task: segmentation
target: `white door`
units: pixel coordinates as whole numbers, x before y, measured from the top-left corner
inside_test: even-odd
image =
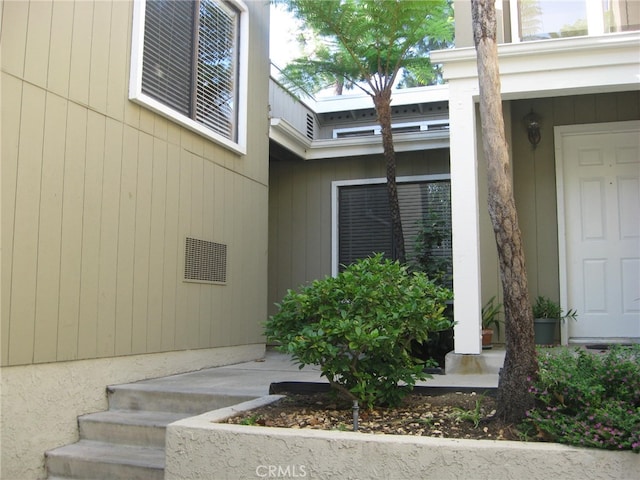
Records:
[[[563,340],[579,342],[640,339],[640,121],[556,127],[556,154],[557,170],[561,297],[564,309],[575,308],[579,311],[577,321],[568,321],[563,331]]]

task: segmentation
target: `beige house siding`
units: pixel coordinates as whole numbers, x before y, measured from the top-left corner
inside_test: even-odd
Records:
[[[512,139],[514,174],[514,190],[521,229],[523,234],[530,292],[532,296],[543,295],[559,300],[559,277],[558,230],[555,173],[554,126],[632,120],[640,119],[640,91],[625,92],[511,101],[512,125],[513,134]],[[521,120],[532,110],[541,116],[542,130],[542,140],[535,150],[530,146]]]
[[[8,1],[3,4],[2,73],[2,365],[13,365],[103,357],[262,342],[261,328],[266,302],[268,139],[268,57],[264,16],[267,2],[247,2],[253,17],[250,53],[249,137],[246,156],[237,155],[127,100],[132,16],[132,2],[110,1]],[[225,286],[182,282],[185,236],[228,244],[228,281]]]
[[[332,206],[331,191],[331,182],[337,180],[349,180],[386,177],[385,160],[380,155],[373,157],[359,157],[302,161],[285,161],[272,159],[270,168],[269,221],[269,314],[275,313],[274,303],[280,301],[289,288],[295,289],[302,284],[331,274],[331,210]],[[397,153],[398,165],[397,176],[407,176],[449,173],[449,150],[428,150],[419,152]]]
[[[265,353],[262,327],[267,305],[268,99],[268,41],[269,5],[267,1],[245,2],[250,14],[247,155],[240,156],[128,100],[133,1],[116,0],[11,0],[0,3],[1,27],[2,162],[1,167],[1,332],[2,478],[30,479],[45,478],[44,451],[78,440],[77,415],[107,409],[106,386],[259,358]],[[186,236],[227,244],[227,285],[183,282],[185,240]]]

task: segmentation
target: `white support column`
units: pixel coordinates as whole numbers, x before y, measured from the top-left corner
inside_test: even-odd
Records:
[[[454,349],[456,354],[480,354],[482,350],[481,343],[480,248],[479,224],[478,185],[476,144],[476,118],[474,96],[477,92],[477,81],[451,82],[450,87],[450,153],[453,259],[454,319],[457,323],[454,328]]]

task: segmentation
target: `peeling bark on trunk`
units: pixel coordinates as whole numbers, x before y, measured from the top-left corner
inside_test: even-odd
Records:
[[[391,125],[391,91],[390,88],[376,93],[373,98],[381,130],[384,156],[386,164],[387,189],[389,201],[392,226],[393,244],[395,252],[394,258],[402,264],[406,263],[406,258],[404,238],[400,213],[396,177],[396,162]]]
[[[487,162],[488,178],[488,208],[496,240],[504,297],[506,349],[505,361],[499,380],[497,416],[509,421],[518,421],[524,417],[526,411],[532,407],[532,398],[528,391],[528,381],[538,373],[534,339],[532,310],[529,298],[524,254],[514,198],[502,108],[496,37],[496,22],[494,0],[472,0],[472,11],[474,40],[477,52],[478,73],[480,90],[480,109],[484,153]]]

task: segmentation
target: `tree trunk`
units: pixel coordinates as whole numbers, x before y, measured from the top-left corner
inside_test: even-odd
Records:
[[[387,190],[388,194],[392,226],[392,233],[394,252],[394,258],[402,264],[406,263],[406,257],[404,239],[398,197],[396,177],[396,161],[392,135],[391,120],[391,89],[390,88],[377,92],[373,97],[374,103],[377,113],[378,119],[381,129],[384,156],[386,164]]]
[[[532,307],[529,298],[524,254],[513,193],[509,159],[503,119],[496,37],[496,22],[494,0],[472,0],[472,11],[474,40],[477,52],[478,73],[480,92],[480,110],[484,153],[487,163],[488,179],[488,208],[496,239],[504,298],[506,350],[505,361],[499,380],[497,415],[506,420],[515,422],[523,418],[526,411],[532,407],[533,400],[528,391],[529,381],[537,374],[537,363],[534,339]]]

